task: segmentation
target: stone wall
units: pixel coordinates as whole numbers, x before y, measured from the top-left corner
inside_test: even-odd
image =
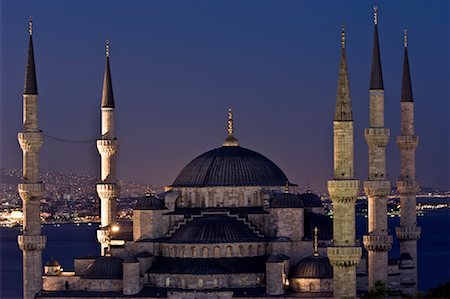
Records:
[[[176,206],[179,208],[186,208],[195,207],[199,208],[218,207],[259,207],[263,206],[263,197],[261,193],[264,187],[258,186],[245,186],[241,187],[206,187],[198,188],[190,187],[188,188],[184,187],[174,188],[174,191],[178,191],[181,192],[181,197],[177,199]],[[265,187],[268,189],[281,190],[284,188],[279,186],[272,187]]]
[[[333,279],[331,278],[327,279],[309,278],[293,278],[295,279],[290,279],[290,288],[296,292],[300,293],[307,292],[332,292],[333,290]]]
[[[154,273],[148,274],[146,283],[152,286],[167,288],[172,288],[193,289],[197,290],[206,289],[232,288],[251,287],[259,286],[263,285],[264,277],[264,273],[250,273],[228,274],[203,274],[199,275],[189,274],[176,274]]]

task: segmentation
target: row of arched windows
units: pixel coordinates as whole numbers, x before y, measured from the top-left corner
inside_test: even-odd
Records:
[[[244,244],[236,245],[232,245],[222,246],[215,245],[205,246],[197,245],[191,246],[163,245],[163,255],[171,257],[196,258],[208,258],[215,257],[213,258],[226,257],[234,257],[257,256],[264,255],[265,253],[264,246],[261,244]]]

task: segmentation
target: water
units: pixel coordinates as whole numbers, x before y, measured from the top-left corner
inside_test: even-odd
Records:
[[[422,229],[422,236],[419,242],[418,254],[419,272],[419,290],[426,290],[439,284],[450,281],[450,209],[431,212],[417,219]],[[44,263],[52,257],[58,260],[66,271],[73,271],[73,258],[82,255],[96,255],[100,252],[96,237],[97,225],[80,224],[80,226],[73,224],[60,224],[62,226],[44,225],[43,232],[48,238],[47,246],[43,253],[43,259]],[[20,298],[22,291],[22,254],[17,245],[18,228],[0,228],[1,247],[0,252],[0,298]],[[357,231],[358,239],[365,232],[367,225],[367,218],[357,216]],[[389,228],[392,235],[401,220],[397,218],[389,218]],[[399,255],[399,245],[394,236],[394,245],[389,254],[394,257]]]

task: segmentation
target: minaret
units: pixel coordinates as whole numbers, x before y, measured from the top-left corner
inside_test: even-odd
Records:
[[[333,267],[334,293],[334,298],[356,298],[356,268],[361,256],[361,248],[357,246],[355,239],[355,203],[357,199],[359,188],[359,181],[354,179],[354,134],[351,99],[345,47],[345,28],[342,26],[341,57],[336,102],[336,109],[333,123],[334,139],[334,179],[328,182],[328,189],[333,205],[333,245],[327,249],[327,254]]]
[[[363,237],[364,246],[368,252],[368,269],[369,289],[373,288],[377,281],[384,283],[387,287],[388,252],[391,248],[392,244],[392,236],[388,236],[387,215],[387,201],[386,196],[389,194],[391,186],[386,176],[386,146],[388,142],[390,134],[390,130],[384,127],[384,91],[381,66],[378,33],[378,9],[375,5],[374,10],[374,39],[372,60],[369,97],[370,99],[370,127],[365,129],[364,133],[365,139],[368,145],[369,155],[369,174],[368,181],[364,181],[364,191],[368,199],[368,234]]]
[[[401,174],[397,182],[397,187],[400,198],[401,210],[401,214],[400,227],[396,227],[396,235],[400,242],[400,254],[408,254],[412,257],[414,266],[411,277],[402,277],[401,286],[404,293],[415,294],[417,290],[417,241],[420,237],[421,231],[420,227],[417,227],[416,216],[416,194],[419,186],[416,180],[415,169],[415,153],[419,140],[418,136],[414,133],[414,108],[408,56],[407,32],[405,28],[404,37],[404,57],[402,81],[401,96],[401,134],[397,138],[397,144],[400,150],[401,164]]]
[[[101,107],[101,139],[97,140],[97,148],[101,156],[101,179],[97,186],[97,192],[101,202],[101,227],[97,232],[97,238],[101,245],[101,255],[109,254],[111,230],[117,221],[116,201],[120,193],[120,187],[117,182],[116,177],[116,154],[118,149],[119,143],[115,135],[115,107],[113,95],[109,57],[109,43],[107,40],[106,45],[106,62],[103,85]]]
[[[18,236],[18,243],[20,248],[23,252],[23,284],[24,298],[34,298],[36,293],[42,289],[42,251],[45,247],[46,243],[46,237],[41,234],[40,207],[40,201],[44,192],[44,185],[40,179],[39,174],[39,154],[43,141],[42,131],[38,127],[38,97],[32,35],[32,21],[30,17],[29,26],[29,38],[28,55],[23,96],[23,131],[18,134],[18,140],[23,153],[23,169],[22,182],[18,185],[18,189],[23,205],[23,234]]]

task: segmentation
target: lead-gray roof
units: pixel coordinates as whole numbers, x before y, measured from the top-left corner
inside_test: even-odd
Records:
[[[222,214],[213,214],[211,215],[204,215],[201,217],[197,217],[182,226],[172,234],[170,238],[165,242],[172,243],[222,243],[245,242],[261,242],[265,239],[261,237],[244,222],[233,217]]]
[[[328,257],[324,256],[311,256],[304,259],[299,262],[291,269],[289,277],[292,278],[318,278],[322,279],[327,278],[333,278],[333,270]]]
[[[284,186],[288,180],[286,176],[278,166],[266,157],[254,151],[238,146],[230,147],[226,146],[211,150],[197,157],[184,167],[175,180],[172,187],[198,187],[221,186]]]
[[[123,260],[117,257],[109,256],[101,256],[103,257],[96,258],[94,262],[89,266],[86,273],[82,278],[95,279],[123,279],[123,273],[122,262]]]
[[[28,53],[26,69],[24,88],[24,94],[38,95],[37,85],[36,74],[35,65],[34,52],[32,36],[30,33],[29,38]]]

